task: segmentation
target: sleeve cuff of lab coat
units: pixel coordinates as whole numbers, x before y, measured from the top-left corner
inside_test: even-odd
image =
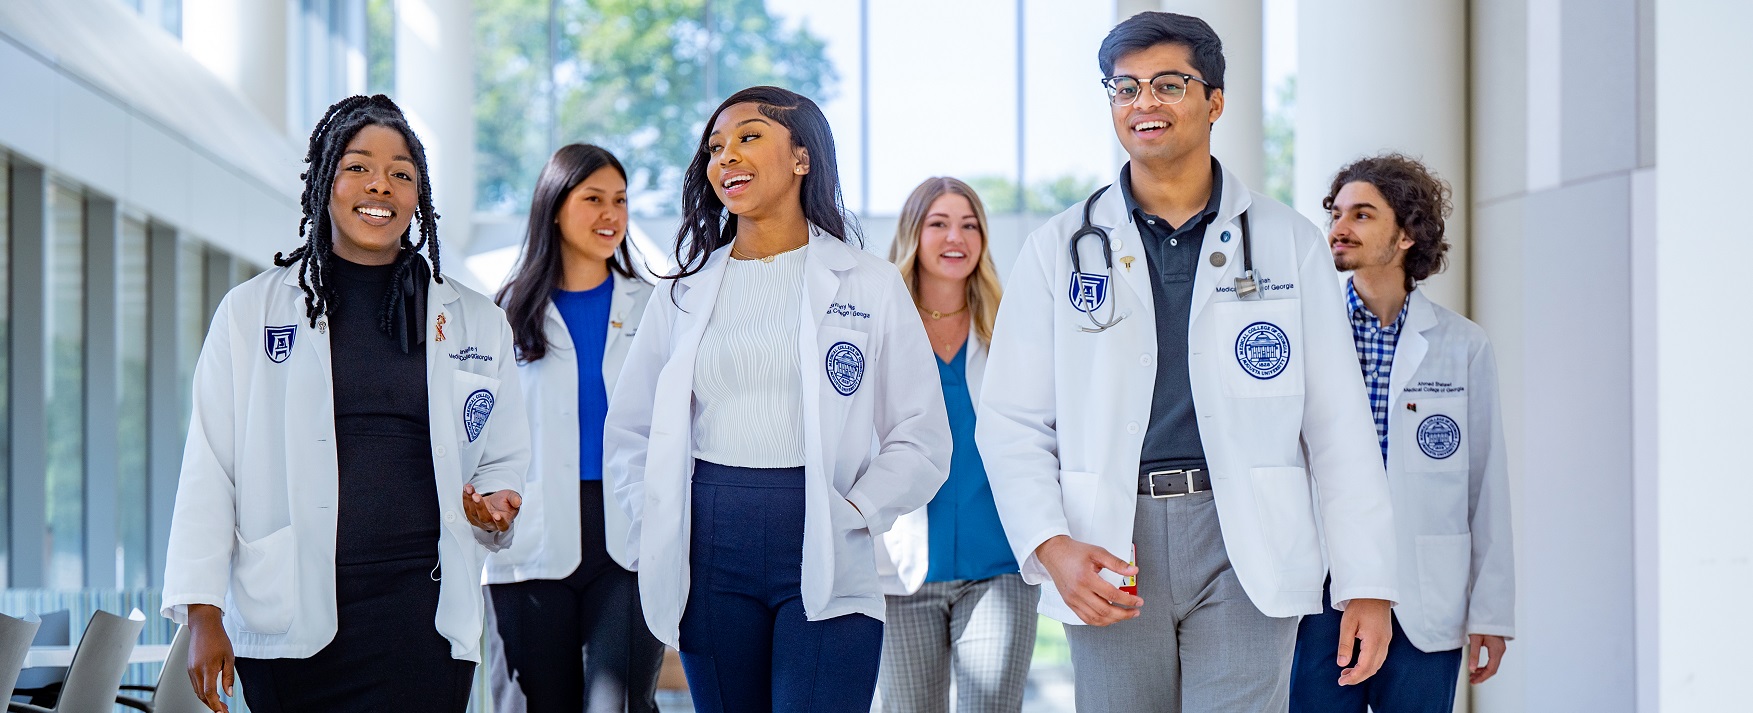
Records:
[[[1353,599],[1375,599],[1388,601],[1391,607],[1398,604],[1398,594],[1395,588],[1375,588],[1363,587],[1347,589],[1343,592],[1335,591],[1332,597],[1332,605],[1335,610],[1344,611]]]
[[[1514,640],[1514,626],[1470,625],[1465,628],[1469,635],[1495,636],[1501,637],[1507,640]]]
[[[206,604],[223,609],[224,599],[223,595],[191,594],[193,595],[180,595],[166,598],[162,605],[161,615],[181,625],[188,625],[188,606]]]

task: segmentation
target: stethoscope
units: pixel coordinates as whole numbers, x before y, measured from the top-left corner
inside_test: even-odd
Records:
[[[1071,237],[1069,246],[1072,271],[1074,275],[1082,273],[1079,246],[1082,239],[1092,236],[1096,237],[1100,243],[1109,286],[1114,283],[1113,254],[1106,229],[1093,224],[1092,217],[1094,203],[1110,188],[1111,184],[1095,191],[1084,203],[1082,225]],[[1259,296],[1259,286],[1252,267],[1250,223],[1245,210],[1240,216],[1243,260],[1243,276],[1235,279],[1235,288],[1238,299]],[[1090,322],[1090,327],[1079,326],[1079,330],[1086,333],[1100,333],[1118,324],[1126,315],[1117,312],[1117,305],[1110,303],[1110,314],[1108,320],[1100,320],[1096,314],[1100,306],[1086,307],[1085,301],[1073,300],[1074,305]]]

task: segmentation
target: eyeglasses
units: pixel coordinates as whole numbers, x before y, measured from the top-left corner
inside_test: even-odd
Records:
[[[1180,73],[1170,72],[1155,76],[1149,80],[1149,86],[1156,99],[1162,104],[1169,105],[1177,104],[1186,97],[1189,82],[1198,82],[1210,88],[1217,88],[1200,78]],[[1133,104],[1142,93],[1141,81],[1136,78],[1128,76],[1110,76],[1101,80],[1113,106],[1119,107]]]

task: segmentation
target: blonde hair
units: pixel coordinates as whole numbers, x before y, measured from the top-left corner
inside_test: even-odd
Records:
[[[1002,292],[999,277],[990,254],[990,231],[984,206],[972,187],[958,179],[947,177],[934,177],[924,180],[910,195],[903,207],[888,259],[897,266],[911,295],[918,302],[918,257],[921,235],[930,206],[940,197],[947,194],[959,195],[967,199],[973,210],[981,237],[981,248],[976,268],[966,281],[966,302],[974,332],[984,344],[989,344]]]

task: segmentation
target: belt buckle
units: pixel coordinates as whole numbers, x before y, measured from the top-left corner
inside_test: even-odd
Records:
[[[1156,499],[1183,497],[1201,491],[1197,490],[1192,476],[1202,469],[1175,469],[1177,470],[1157,471],[1146,474],[1149,483],[1150,497]],[[1176,475],[1177,474],[1186,474],[1186,492],[1158,494],[1156,490],[1156,477]]]

